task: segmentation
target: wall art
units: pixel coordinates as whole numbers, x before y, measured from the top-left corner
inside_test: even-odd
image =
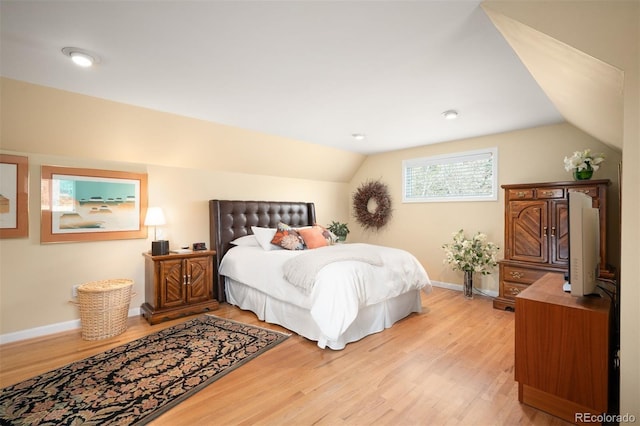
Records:
[[[13,238],[28,237],[28,158],[23,156],[0,154],[0,238]]]
[[[127,172],[74,168],[51,166],[41,166],[41,243],[113,240],[120,239],[147,238],[147,228],[142,224],[147,207],[147,175]]]

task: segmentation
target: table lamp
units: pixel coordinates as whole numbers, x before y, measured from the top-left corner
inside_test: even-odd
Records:
[[[152,241],[152,249],[151,251],[152,255],[165,255],[169,253],[169,242],[166,240],[157,240],[157,226],[166,224],[164,213],[160,207],[148,207],[144,222],[145,226],[154,226],[154,241]]]

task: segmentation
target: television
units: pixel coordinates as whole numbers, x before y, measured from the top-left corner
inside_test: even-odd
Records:
[[[600,255],[600,231],[599,210],[591,206],[593,202],[591,197],[581,192],[570,192],[568,212],[569,216],[569,267],[568,282],[570,286],[571,295],[579,297],[596,293],[599,273]]]

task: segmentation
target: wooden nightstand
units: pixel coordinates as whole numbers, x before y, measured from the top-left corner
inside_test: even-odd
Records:
[[[210,311],[218,308],[219,302],[214,298],[213,267],[213,258],[217,252],[210,250],[205,251],[197,251],[190,253],[153,256],[149,253],[143,253],[145,260],[145,302],[141,307],[141,312],[150,324],[155,324],[166,320],[200,312]]]

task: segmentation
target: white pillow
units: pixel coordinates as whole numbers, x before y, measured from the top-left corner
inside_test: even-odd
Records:
[[[271,239],[272,240],[277,230],[276,228],[265,228],[253,226],[251,228],[254,235],[260,246],[266,251],[282,249],[283,248],[278,246],[271,243]]]
[[[230,242],[230,244],[238,246],[254,246],[259,247],[260,245],[257,240],[255,236],[256,235],[245,235],[247,236],[240,237]]]

